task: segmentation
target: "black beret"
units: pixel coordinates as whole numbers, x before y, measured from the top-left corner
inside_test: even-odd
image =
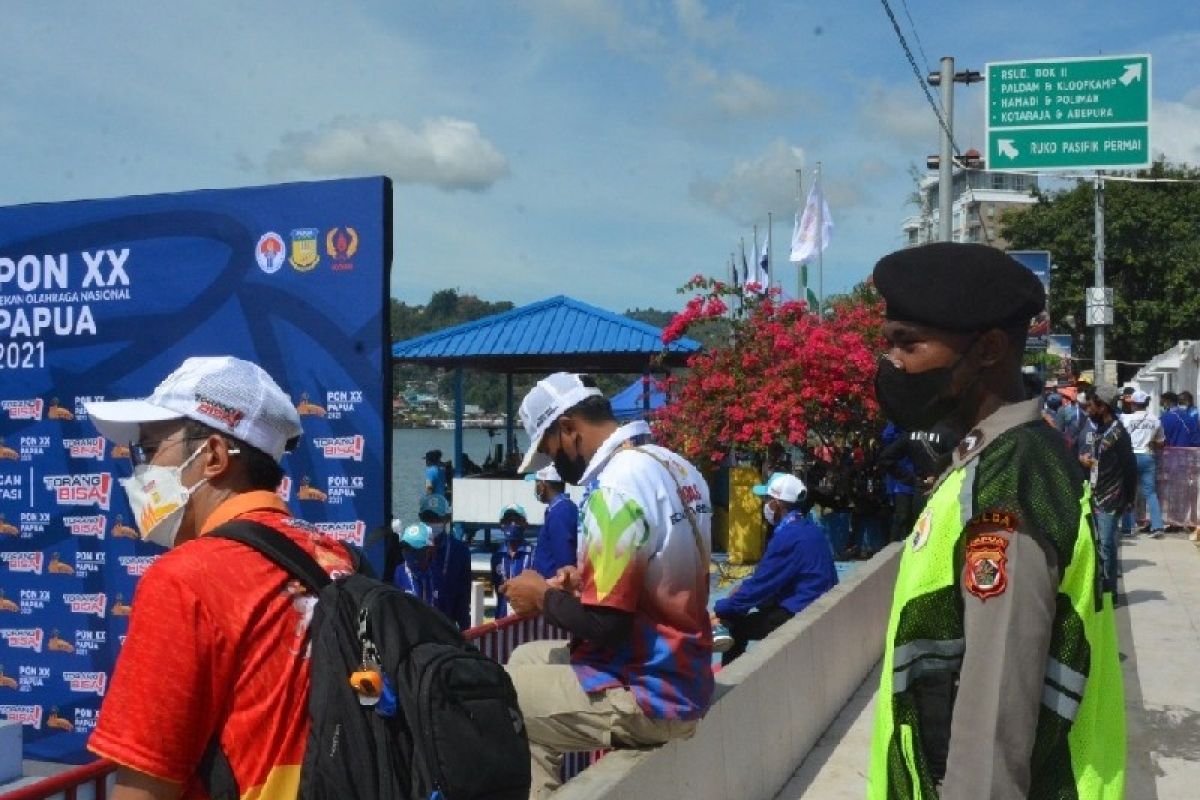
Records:
[[[938,242],[899,250],[880,259],[873,271],[873,282],[887,304],[887,319],[914,322],[945,330],[969,332],[995,328],[1008,329],[1024,326],[1045,308],[1045,292],[1042,284],[1033,272],[1000,250],[979,244]]]
[[[439,449],[434,449],[426,452],[424,457],[426,461],[440,461],[442,457],[442,451]]]

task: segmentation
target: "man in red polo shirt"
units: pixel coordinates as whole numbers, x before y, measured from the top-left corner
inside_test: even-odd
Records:
[[[315,600],[282,570],[250,547],[205,534],[235,518],[263,523],[299,545],[334,577],[354,569],[346,549],[293,516],[274,491],[283,474],[279,462],[301,435],[300,419],[287,394],[258,366],[234,357],[189,358],[146,399],[87,404],[88,415],[102,434],[116,444],[129,445],[136,469],[124,483],[141,536],[170,548],[139,580],[128,634],[88,748],[120,764],[114,800],[208,797],[204,779],[211,759],[227,762],[238,796],[272,800],[296,798],[308,727],[306,704],[310,681],[307,630]]]

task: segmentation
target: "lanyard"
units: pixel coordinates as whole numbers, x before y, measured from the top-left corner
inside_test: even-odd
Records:
[[[412,587],[412,593],[420,599],[427,603],[436,603],[438,596],[438,592],[435,587],[432,592],[432,600],[430,599],[428,590],[431,586],[432,582],[429,578],[428,572],[424,575],[427,579],[422,585],[417,579],[406,561],[403,565],[411,587]]]

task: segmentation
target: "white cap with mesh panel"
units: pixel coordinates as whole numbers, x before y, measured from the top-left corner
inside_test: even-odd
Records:
[[[132,444],[138,441],[140,424],[187,418],[201,423],[265,452],[278,462],[286,451],[291,449],[302,432],[300,418],[289,397],[262,368],[251,362],[229,356],[188,358],[145,399],[84,403],[87,413],[101,434],[117,444]]]
[[[603,396],[600,388],[585,385],[580,375],[564,372],[557,372],[540,381],[527,393],[520,406],[519,417],[530,441],[529,449],[517,471],[524,473],[550,465],[551,460],[547,455],[538,452],[542,437],[550,426],[567,411],[590,397]]]

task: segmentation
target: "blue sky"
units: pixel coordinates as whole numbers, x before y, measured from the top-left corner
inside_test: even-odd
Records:
[[[394,295],[415,304],[444,287],[523,303],[561,292],[618,311],[634,307],[679,308],[675,288],[696,272],[723,274],[729,252],[773,211],[776,263],[784,267],[795,207],[795,168],[804,168],[805,191],[818,161],[836,229],[825,259],[825,291],[842,291],[866,276],[876,258],[897,247],[913,184],[907,169],[937,150],[937,125],[879,0],[526,0],[177,2],[67,2],[7,0],[0,103],[1,204],[40,202],[384,173],[395,180]],[[1149,53],[1153,56],[1153,146],[1174,161],[1200,165],[1200,4],[1193,0],[1011,0],[988,5],[926,0],[889,0],[922,70],[953,54],[960,69],[1011,59]],[[982,147],[984,88],[972,85],[955,94],[959,147]]]

